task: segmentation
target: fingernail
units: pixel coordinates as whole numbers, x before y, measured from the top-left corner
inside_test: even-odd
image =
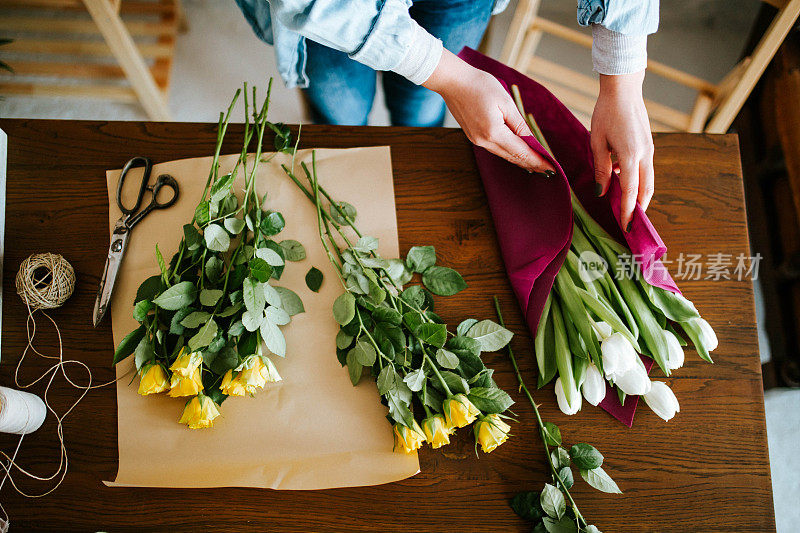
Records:
[[[626,233],[629,233],[631,231],[632,227],[632,221],[629,221],[629,222],[626,228]]]
[[[545,170],[544,173],[547,178],[554,178],[556,175],[556,173],[552,170]]]
[[[595,195],[596,197],[600,197],[602,194],[603,190],[603,186],[598,182],[596,182],[595,185]]]

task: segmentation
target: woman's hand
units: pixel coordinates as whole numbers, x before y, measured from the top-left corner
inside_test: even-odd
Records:
[[[519,136],[531,135],[530,130],[511,97],[494,76],[473,67],[445,49],[436,70],[423,85],[441,95],[445,101],[449,109],[471,142],[527,170],[540,172],[553,171],[553,166],[528,146]]]
[[[594,159],[596,185],[598,197],[607,192],[612,170],[612,152],[618,161],[621,191],[620,222],[628,232],[637,200],[642,209],[646,210],[654,192],[653,145],[649,121],[642,94],[643,71],[637,73],[622,75],[600,75],[600,93],[594,109],[591,125],[591,146]]]

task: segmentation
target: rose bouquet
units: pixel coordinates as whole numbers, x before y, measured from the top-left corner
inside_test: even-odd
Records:
[[[647,355],[657,363],[666,376],[683,365],[686,342],[679,332],[683,332],[693,343],[700,357],[711,363],[710,352],[717,347],[717,337],[708,322],[701,318],[693,303],[681,295],[652,285],[645,280],[630,251],[611,236],[591,217],[571,190],[571,200],[574,218],[571,246],[544,307],[535,337],[535,350],[539,374],[539,388],[556,378],[555,391],[560,409],[569,416],[581,409],[582,399],[596,406],[606,397],[606,382],[617,390],[621,403],[629,395],[641,395],[657,415],[667,421],[680,410],[677,398],[664,382],[651,382],[646,368],[638,354]],[[512,85],[515,100],[538,142],[553,155],[532,114],[525,113],[518,88]]]
[[[303,259],[302,245],[295,241],[279,242],[273,239],[285,226],[282,214],[266,208],[266,196],[259,195],[255,179],[262,152],[263,135],[268,128],[277,133],[275,148],[292,153],[294,149],[287,144],[288,130],[267,121],[269,92],[259,110],[254,87],[252,94],[252,124],[250,120],[250,102],[244,85],[245,131],[241,155],[230,173],[219,175],[219,155],[231,113],[242,91],[237,91],[226,113],[220,115],[216,147],[209,176],[201,199],[190,222],[182,227],[184,235],[175,254],[168,264],[156,246],[156,258],[161,273],[145,280],[137,291],[133,313],[140,326],[125,337],[115,351],[114,365],[133,354],[140,381],[138,392],[143,395],[167,392],[170,397],[188,397],[180,421],[193,429],[211,427],[226,396],[253,395],[267,384],[281,379],[269,355],[285,357],[286,343],[280,327],[290,322],[291,316],[304,311],[302,302],[294,292],[271,282],[280,278],[287,260]],[[244,176],[244,190],[241,201],[233,188],[240,171]],[[248,167],[248,147],[255,138],[255,157]]]
[[[295,174],[294,169],[283,166],[286,174],[316,206],[320,239],[344,291],[333,303],[333,317],[340,326],[336,341],[336,351],[339,361],[347,370],[354,387],[361,381],[365,368],[375,381],[393,426],[395,450],[410,453],[427,441],[434,449],[450,443],[451,434],[458,428],[472,425],[476,443],[485,452],[490,452],[507,440],[510,430],[505,412],[514,402],[492,379],[493,371],[484,365],[480,354],[500,350],[510,341],[513,333],[491,320],[466,319],[452,333],[434,310],[434,295],[452,296],[467,287],[459,272],[437,264],[433,246],[415,246],[410,249],[405,259],[383,259],[377,251],[378,240],[361,233],[355,224],[356,209],[348,203],[335,201],[317,181],[315,158],[312,151],[312,168],[300,163],[306,184]],[[415,273],[420,274],[422,284],[410,284]]]

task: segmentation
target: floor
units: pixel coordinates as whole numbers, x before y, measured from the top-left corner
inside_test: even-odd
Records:
[[[265,87],[268,76],[277,75],[272,50],[256,38],[233,3],[213,0],[184,0],[189,21],[189,31],[177,40],[170,104],[175,120],[216,122],[219,110],[226,107],[233,92],[245,81]],[[739,58],[760,2],[756,0],[672,0],[662,5],[660,31],[649,39],[649,55],[654,58],[715,82],[720,80]],[[795,450],[800,427],[800,390],[771,390],[765,396],[765,401],[778,532],[795,531],[800,519],[800,457]],[[0,117],[127,120],[146,120],[139,106],[77,99],[37,99],[0,96]],[[538,53],[553,61],[590,72],[591,62],[589,52],[579,47],[570,47],[545,36],[540,45]],[[277,79],[273,89],[271,116],[280,121],[294,123],[306,121],[297,91],[286,89]],[[646,97],[689,111],[693,96],[682,88],[651,75],[644,84]],[[541,15],[571,27],[575,24],[575,0],[549,0],[542,3]],[[513,0],[507,11],[495,18],[488,42],[490,55],[498,55],[517,1]],[[379,93],[370,120],[371,125],[388,125],[388,116]],[[769,358],[769,348],[765,338],[760,334],[762,359]],[[452,118],[448,118],[448,125],[456,125]]]

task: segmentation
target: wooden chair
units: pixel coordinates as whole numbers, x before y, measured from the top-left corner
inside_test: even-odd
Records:
[[[690,114],[650,100],[645,101],[653,130],[722,133],[726,132],[752,90],[800,14],[800,0],[769,0],[779,11],[751,55],[742,60],[717,85],[708,81],[657,61],[648,60],[648,72],[690,88],[698,93]],[[592,41],[590,35],[537,16],[541,0],[520,0],[501,54],[501,61],[536,78],[557,96],[588,126],[600,83],[592,76],[582,73],[535,55],[536,48],[544,33],[591,49]]]
[[[97,97],[120,101],[139,102],[151,120],[171,121],[167,100],[176,33],[186,23],[178,0],[0,0],[0,36],[14,38],[13,42],[0,48],[0,55],[11,51],[14,57],[5,60],[14,70],[15,74],[3,73],[0,77],[0,94],[11,95],[85,97]]]

